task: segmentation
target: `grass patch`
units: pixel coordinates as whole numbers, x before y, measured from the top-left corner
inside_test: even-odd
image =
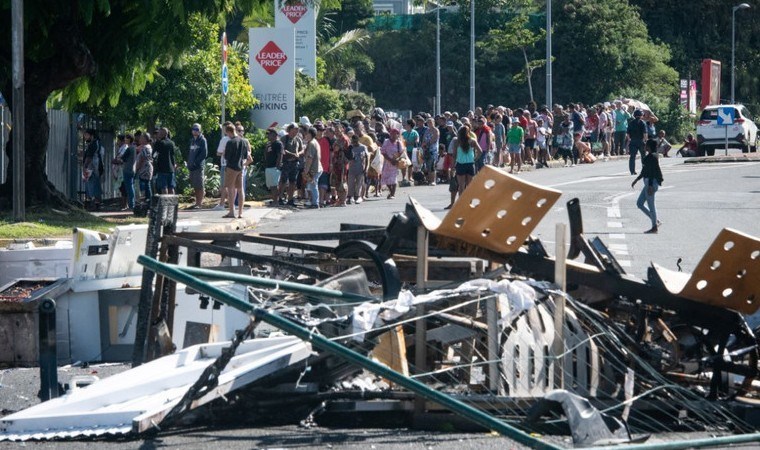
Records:
[[[149,222],[147,218],[139,218],[132,215],[95,216],[83,210],[75,209],[68,211],[62,211],[50,208],[35,207],[27,209],[26,222],[13,222],[10,218],[11,214],[3,214],[0,218],[0,239],[36,239],[70,237],[74,227],[90,229],[103,232],[107,232],[115,226]]]

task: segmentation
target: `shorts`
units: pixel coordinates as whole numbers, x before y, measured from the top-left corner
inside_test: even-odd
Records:
[[[457,176],[467,176],[465,175],[475,176],[475,167],[474,163],[457,163],[455,170]]]
[[[329,190],[330,186],[330,173],[328,172],[322,172],[322,173],[319,178],[318,183],[318,188],[321,190]]]
[[[536,140],[534,139],[525,139],[525,148],[530,149],[534,148]]]
[[[546,150],[547,147],[546,142],[547,141],[539,141],[541,142],[537,142],[539,150]]]
[[[423,166],[422,170],[426,173],[433,172],[435,171],[435,166],[437,162],[438,158],[438,151],[428,151],[430,152],[425,152],[425,154],[423,162]]]
[[[238,171],[230,168],[225,168],[225,186],[230,192],[234,189],[240,189],[242,185],[243,176],[242,175],[242,171]]]
[[[275,167],[265,168],[265,181],[267,188],[271,189],[277,187],[279,184],[281,175],[281,171]]]
[[[298,162],[296,161],[287,161],[282,164],[280,180],[280,184],[291,183],[296,183],[299,171]]]
[[[522,150],[521,148],[521,144],[515,144],[509,143],[511,144],[508,144],[509,153],[520,154]]]
[[[199,170],[189,171],[189,180],[192,187],[196,190],[200,190],[204,188],[205,180],[205,175],[203,169],[197,169]]]
[[[173,189],[176,187],[175,182],[175,174],[171,172],[166,173],[158,173],[156,176],[156,188],[159,193],[165,189]]]

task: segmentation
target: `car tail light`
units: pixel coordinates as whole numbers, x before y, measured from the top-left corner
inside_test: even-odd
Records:
[[[735,124],[743,124],[745,120],[744,118],[736,118],[734,121]]]
[[[698,121],[698,123],[699,126],[703,126],[710,125],[711,121],[709,120],[702,120]]]

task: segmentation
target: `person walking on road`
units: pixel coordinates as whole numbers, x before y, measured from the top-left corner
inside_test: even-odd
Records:
[[[642,161],[644,157],[644,144],[648,138],[646,125],[642,119],[643,113],[640,109],[634,112],[634,120],[630,122],[627,128],[627,136],[629,140],[629,170],[631,175],[635,175],[637,173],[635,169],[635,163],[637,154],[641,153]]]
[[[630,184],[634,188],[639,179],[644,179],[644,186],[637,201],[637,207],[649,217],[651,221],[651,229],[645,231],[645,234],[656,234],[661,223],[657,218],[655,202],[655,195],[664,180],[659,164],[657,153],[657,140],[651,139],[646,142],[646,155],[642,161],[642,169],[640,175]]]

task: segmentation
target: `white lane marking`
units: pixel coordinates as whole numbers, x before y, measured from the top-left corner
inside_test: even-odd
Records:
[[[608,207],[607,210],[607,217],[610,218],[621,218],[621,214],[620,210],[619,205],[618,206]]]
[[[619,250],[624,251],[628,249],[628,246],[625,244],[609,244],[608,247],[609,248],[612,250]]]
[[[627,260],[619,260],[618,262],[621,267],[632,267],[632,262]]]
[[[609,239],[623,240],[626,239],[626,235],[624,234],[616,234],[612,233],[614,234],[609,234]]]
[[[625,256],[629,256],[629,252],[628,251],[618,250],[613,250],[613,254],[614,253],[617,255]]]
[[[623,226],[622,222],[608,222],[607,225],[608,228],[623,228]]]

